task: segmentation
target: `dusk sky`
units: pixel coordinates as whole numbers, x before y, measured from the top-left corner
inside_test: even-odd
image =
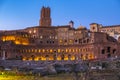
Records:
[[[89,28],[89,24],[94,22],[97,23],[104,25],[120,25],[120,0],[0,0],[0,30],[4,30],[21,29],[28,27],[38,26],[39,24],[40,15],[40,11],[43,5],[44,6],[49,6],[51,9],[51,11],[52,25],[56,26],[59,25],[67,25],[71,19],[72,20],[73,20],[75,24],[75,28],[79,27],[81,25],[85,26],[88,28]]]

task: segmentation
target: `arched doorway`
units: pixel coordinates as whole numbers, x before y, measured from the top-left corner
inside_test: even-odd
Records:
[[[80,55],[81,61],[83,58],[83,54]]]
[[[31,60],[34,60],[35,58],[35,56],[33,55],[31,55]]]
[[[75,60],[78,60],[78,55],[76,54],[77,55],[73,55],[75,56]]]
[[[107,52],[110,53],[111,49],[111,47],[107,47]]]
[[[55,60],[57,60],[56,55],[54,53],[53,58]]]
[[[38,59],[38,60],[42,60],[40,56]]]
[[[113,54],[117,53],[116,52],[116,49],[113,49]]]
[[[16,55],[15,58],[17,60],[22,60],[23,58],[23,56],[21,54],[20,56]]]
[[[107,58],[110,58],[111,56],[110,52],[108,55],[107,53]]]
[[[23,58],[22,54],[19,58],[21,61]]]
[[[86,60],[88,60],[88,54],[86,54],[85,57]]]
[[[64,56],[65,57],[63,53],[61,56],[61,60],[64,60]]]
[[[71,55],[69,53],[68,58],[68,60],[71,60]]]
[[[49,60],[49,55],[47,55],[45,56],[46,60]]]

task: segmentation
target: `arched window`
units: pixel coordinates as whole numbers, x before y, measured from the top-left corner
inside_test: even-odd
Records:
[[[101,54],[105,54],[105,50],[103,48],[101,51]]]
[[[89,39],[87,39],[87,44],[89,41]]]
[[[81,59],[83,59],[83,54],[80,55]]]
[[[116,52],[116,49],[113,49],[113,54],[117,53]]]
[[[61,56],[61,60],[64,60],[64,56],[65,57],[63,53]]]
[[[111,47],[107,47],[107,52],[110,52]]]
[[[75,60],[78,60],[78,56],[77,55],[73,55],[75,56]]]
[[[45,56],[46,60],[49,60],[49,55],[47,55]]]
[[[107,53],[107,58],[110,58],[111,56],[110,52],[108,55]]]
[[[68,60],[71,60],[71,55],[69,53],[68,58]]]
[[[57,60],[57,58],[55,54],[53,56],[54,61],[55,60]]]
[[[31,55],[32,60],[36,59],[35,58],[35,56],[33,55]]]

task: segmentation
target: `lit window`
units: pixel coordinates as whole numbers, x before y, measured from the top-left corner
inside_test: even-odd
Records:
[[[36,30],[34,30],[34,33],[36,33]]]
[[[40,36],[41,40],[43,37],[44,36]]]
[[[62,43],[62,40],[59,40],[60,43]]]
[[[32,33],[31,29],[29,32],[30,33]]]
[[[28,50],[26,48],[26,54]]]
[[[60,53],[60,49],[58,49],[58,53]]]
[[[83,49],[83,52],[85,52],[85,49]]]
[[[32,53],[34,51],[32,48]]]
[[[54,35],[52,38],[54,39]]]
[[[78,52],[78,49],[76,49],[76,52]]]
[[[69,49],[69,52],[71,52],[71,49]]]
[[[40,48],[39,51],[40,52],[41,52]]]
[[[50,39],[53,37],[49,36]]]
[[[35,49],[35,52],[37,52],[37,49]]]
[[[70,40],[68,41],[71,43],[74,41]]]
[[[47,49],[47,52],[49,52],[49,49]]]
[[[44,54],[45,50],[45,49],[43,49],[42,51]]]
[[[50,50],[51,54],[53,51],[51,48]]]
[[[30,49],[27,51],[30,52]]]
[[[55,39],[57,39],[57,36],[55,36]]]
[[[27,33],[25,36],[26,37],[28,37]]]
[[[66,49],[66,52],[68,52],[68,49]]]
[[[81,52],[80,48],[79,51],[80,52]]]
[[[72,50],[74,52],[75,52],[73,48]]]
[[[83,49],[81,49],[81,52],[83,52]]]

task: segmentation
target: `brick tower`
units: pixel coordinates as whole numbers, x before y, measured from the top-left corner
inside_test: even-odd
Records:
[[[41,14],[41,16],[39,17],[41,17],[39,22],[39,26],[43,26],[48,27],[49,26],[50,28],[51,24],[51,20],[50,13],[50,8],[48,7],[42,7]]]

